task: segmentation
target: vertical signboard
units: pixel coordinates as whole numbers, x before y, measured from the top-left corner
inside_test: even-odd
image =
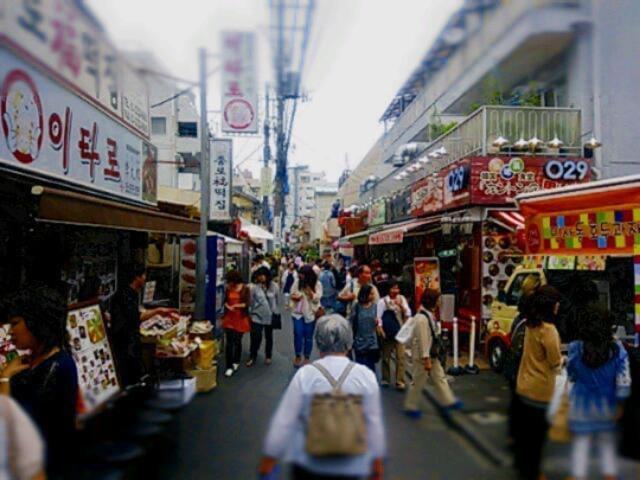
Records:
[[[216,139],[211,141],[211,172],[210,219],[217,221],[231,221],[231,216],[230,208],[231,202],[231,193],[232,155],[232,140],[228,139]]]
[[[229,31],[222,33],[222,131],[226,133],[258,133],[257,102],[258,98],[257,89],[255,42],[255,36],[253,32]]]
[[[439,259],[435,257],[422,257],[414,259],[415,291],[415,308],[417,312],[420,307],[420,303],[423,293],[428,289],[440,291],[440,282]]]

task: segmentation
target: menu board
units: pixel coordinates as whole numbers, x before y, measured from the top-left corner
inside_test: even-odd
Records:
[[[499,292],[503,291],[512,275],[517,267],[522,261],[522,257],[517,255],[511,255],[515,242],[512,234],[501,230],[496,227],[486,224],[483,229],[482,240],[482,316],[484,320],[491,318],[492,305],[494,301],[498,296]]]
[[[106,332],[104,323],[99,305],[92,305],[86,307],[70,310],[67,315],[67,330],[69,335],[72,354],[77,367],[80,396],[78,404],[78,414],[81,418],[90,415],[101,405],[121,390],[116,373],[113,356]]]
[[[415,291],[415,308],[417,312],[420,307],[420,302],[423,294],[427,289],[441,291],[440,280],[440,271],[439,260],[433,257],[414,258]]]

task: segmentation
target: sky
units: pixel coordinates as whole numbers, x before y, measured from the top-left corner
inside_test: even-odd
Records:
[[[384,131],[378,120],[395,94],[417,65],[452,13],[460,7],[462,0],[317,0],[312,33],[302,81],[307,100],[299,104],[291,142],[290,165],[308,165],[314,171],[325,171],[329,180],[336,181],[346,166],[355,167]],[[214,69],[218,61],[220,30],[256,30],[258,37],[260,92],[264,95],[264,83],[273,80],[268,34],[269,30],[268,0],[107,0],[86,0],[88,4],[103,24],[113,42],[122,50],[151,50],[173,75],[188,80],[198,80],[198,47],[204,47],[214,55],[209,61]],[[252,171],[257,178],[262,159],[261,138],[234,138],[234,163]],[[218,75],[213,75],[208,85],[208,110],[220,110],[220,80]],[[218,124],[217,114],[211,113],[209,120],[212,124]]]

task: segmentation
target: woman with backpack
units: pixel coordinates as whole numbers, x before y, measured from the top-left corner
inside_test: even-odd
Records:
[[[264,447],[264,455],[259,467],[260,478],[274,478],[277,460],[282,460],[292,465],[292,480],[327,479],[360,479],[381,480],[383,473],[383,459],[386,454],[386,444],[381,403],[380,392],[375,375],[369,369],[349,361],[346,354],[353,347],[353,334],[347,321],[338,314],[324,316],[316,326],[315,341],[321,358],[312,364],[301,368],[292,379],[271,421]]]
[[[568,378],[573,384],[569,396],[569,428],[573,435],[572,444],[572,479],[587,479],[591,445],[595,441],[599,451],[601,472],[605,480],[617,479],[618,471],[616,460],[616,441],[617,419],[622,415],[622,402],[631,394],[631,380],[628,355],[621,343],[613,338],[610,322],[606,311],[599,307],[591,305],[580,318],[580,329],[578,333],[580,339],[569,344],[567,368]]]
[[[272,323],[273,309],[275,301],[274,285],[271,279],[271,273],[269,269],[265,267],[260,267],[252,275],[252,284],[250,285],[251,297],[249,308],[249,312],[251,320],[250,347],[250,357],[245,365],[250,368],[255,364],[260,347],[262,342],[263,332],[266,340],[265,351],[265,364],[270,365],[272,360],[273,342],[273,330]]]
[[[298,368],[303,364],[302,355],[304,353],[304,363],[309,363],[313,345],[313,336],[316,320],[324,313],[319,301],[322,297],[322,286],[318,280],[316,274],[311,265],[305,265],[300,268],[298,277],[294,282],[292,287],[290,296],[292,317],[294,330],[294,348],[295,352],[294,367]]]
[[[446,359],[446,349],[441,337],[441,327],[435,316],[440,300],[440,293],[436,290],[426,289],[421,298],[421,305],[419,311],[413,318],[413,331],[410,341],[413,365],[412,374],[413,380],[407,392],[404,406],[405,412],[410,417],[417,418],[421,417],[420,403],[427,380],[430,378],[435,388],[439,404],[449,409],[460,408],[461,402],[456,399],[448,383],[444,369],[444,363]]]
[[[559,335],[554,323],[560,307],[560,294],[553,286],[545,285],[538,288],[531,299],[525,326],[524,348],[517,378],[516,392],[518,399],[514,406],[513,421],[515,460],[515,467],[524,479],[537,480],[540,475],[542,455],[549,427],[546,417],[547,409],[553,395],[556,377],[562,362]]]
[[[357,302],[351,311],[350,320],[354,334],[354,349],[356,362],[366,366],[375,373],[375,364],[380,360],[380,351],[378,339],[378,335],[384,336],[381,326],[378,320],[376,299],[372,284],[362,285],[358,293]]]
[[[389,294],[379,301],[377,307],[377,315],[381,322],[384,335],[382,342],[382,377],[381,386],[386,387],[390,386],[391,372],[391,357],[395,352],[396,364],[396,389],[401,390],[405,390],[405,355],[404,346],[395,340],[395,338],[401,327],[411,316],[411,310],[405,297],[400,294],[400,286],[396,279],[392,279],[388,282]]]

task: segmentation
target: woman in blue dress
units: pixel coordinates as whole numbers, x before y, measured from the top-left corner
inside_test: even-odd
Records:
[[[378,336],[383,334],[377,314],[377,304],[374,291],[372,285],[363,285],[358,293],[358,301],[351,311],[350,319],[354,336],[354,342],[353,346],[355,353],[356,362],[366,366],[375,373],[376,369],[375,365],[379,361],[380,355],[378,340]]]
[[[574,383],[570,393],[569,427],[573,434],[572,457],[572,477],[576,479],[587,479],[591,445],[595,441],[599,451],[600,470],[605,479],[610,480],[617,478],[618,469],[616,462],[616,423],[621,414],[621,403],[630,393],[631,381],[628,356],[622,344],[613,338],[611,325],[606,311],[596,306],[589,306],[582,317],[580,324],[579,340],[572,342],[569,346],[567,369],[570,381]]]

